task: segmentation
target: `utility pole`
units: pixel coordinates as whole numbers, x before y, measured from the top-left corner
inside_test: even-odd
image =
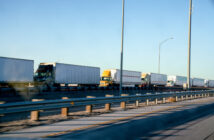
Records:
[[[192,18],[192,0],[190,0],[189,15],[189,33],[188,48],[188,64],[187,68],[188,66],[187,75],[187,84],[189,90],[191,87],[191,81],[190,83],[191,79],[191,28],[192,20],[191,22]]]
[[[122,82],[123,78],[122,79],[123,74],[123,51],[124,37],[124,10],[125,0],[122,0],[122,26],[121,41],[121,55],[120,70],[120,88],[119,91],[121,96],[122,92],[122,86],[123,82],[122,84],[123,80]]]

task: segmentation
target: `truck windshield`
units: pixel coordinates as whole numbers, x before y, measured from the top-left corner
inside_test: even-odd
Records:
[[[148,80],[145,78],[141,78],[142,83],[143,82],[147,82]]]
[[[167,81],[168,86],[169,85],[173,85],[175,83],[172,81]]]
[[[51,65],[40,65],[35,74],[35,80],[38,81],[45,81],[47,78],[52,77],[53,70],[53,66]]]
[[[111,81],[111,77],[102,77],[101,80],[104,81]]]

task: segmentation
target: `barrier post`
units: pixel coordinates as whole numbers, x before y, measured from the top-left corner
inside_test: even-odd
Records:
[[[158,99],[156,97],[155,102],[155,104],[158,104]]]
[[[106,103],[105,105],[105,109],[106,111],[110,111],[111,109],[111,103]],[[105,95],[105,97],[113,97],[113,95]]]
[[[40,116],[39,110],[34,110],[36,111],[31,111],[31,116],[30,114],[31,118],[30,116],[31,121],[38,121],[39,119],[39,114]],[[32,99],[32,102],[41,101],[45,100],[43,99]]]
[[[126,102],[124,101],[120,103],[120,105],[122,109],[126,109]],[[121,96],[128,96],[128,94],[121,94]]]
[[[69,108],[65,107],[67,108],[61,108],[61,116],[66,117],[68,116]],[[63,100],[68,99],[70,98],[67,97],[62,97]]]
[[[178,102],[178,97],[176,95],[175,100],[175,102]]]
[[[165,104],[166,103],[166,99],[164,97],[162,103]]]
[[[92,110],[93,106],[91,105],[86,105],[86,112],[88,113],[92,113]],[[95,96],[88,96],[85,98],[95,98]]]
[[[185,100],[188,100],[188,96],[187,94]]]
[[[0,104],[5,104],[7,102],[3,101],[0,101]],[[0,117],[4,116],[4,114],[0,114]]]
[[[139,100],[136,100],[135,105],[137,107],[139,107]]]
[[[148,107],[149,103],[149,99],[146,99],[146,104]]]
[[[135,106],[138,107],[139,107],[139,105],[140,101],[138,100],[135,101]],[[142,94],[135,94],[139,96],[140,95]]]

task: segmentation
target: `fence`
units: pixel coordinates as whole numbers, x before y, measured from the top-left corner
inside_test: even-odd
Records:
[[[67,116],[69,112],[69,107],[86,106],[86,112],[91,113],[92,111],[92,106],[95,105],[101,104],[105,104],[105,109],[107,110],[111,110],[111,104],[114,103],[120,103],[121,108],[125,109],[127,104],[127,102],[135,102],[136,107],[138,107],[140,102],[145,102],[146,105],[149,105],[149,102],[152,101],[157,105],[159,100],[162,103],[166,103],[167,99],[170,102],[174,102],[191,99],[206,97],[213,96],[214,92],[214,90],[209,90],[205,91],[196,91],[174,92],[161,93],[151,94],[145,94],[141,95],[141,94],[132,95],[124,94],[120,96],[107,95],[106,97],[92,97],[92,96],[85,98],[81,98],[69,99],[65,97],[65,98],[57,100],[44,100],[38,99],[30,101],[13,103],[0,104],[0,115],[12,113],[31,112],[31,120],[36,121],[34,120],[39,120],[39,114],[40,110],[59,109],[60,107],[62,116]]]

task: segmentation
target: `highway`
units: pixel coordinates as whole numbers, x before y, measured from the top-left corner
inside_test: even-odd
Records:
[[[173,103],[162,104],[143,107],[141,107],[124,111],[123,110],[117,111],[111,113],[103,114],[91,117],[86,117],[72,120],[64,121],[48,125],[39,126],[5,133],[0,135],[0,139],[17,138],[47,138],[70,139],[185,139],[201,139],[210,138],[213,136],[214,128],[214,97],[210,97],[208,98],[204,98]]]

